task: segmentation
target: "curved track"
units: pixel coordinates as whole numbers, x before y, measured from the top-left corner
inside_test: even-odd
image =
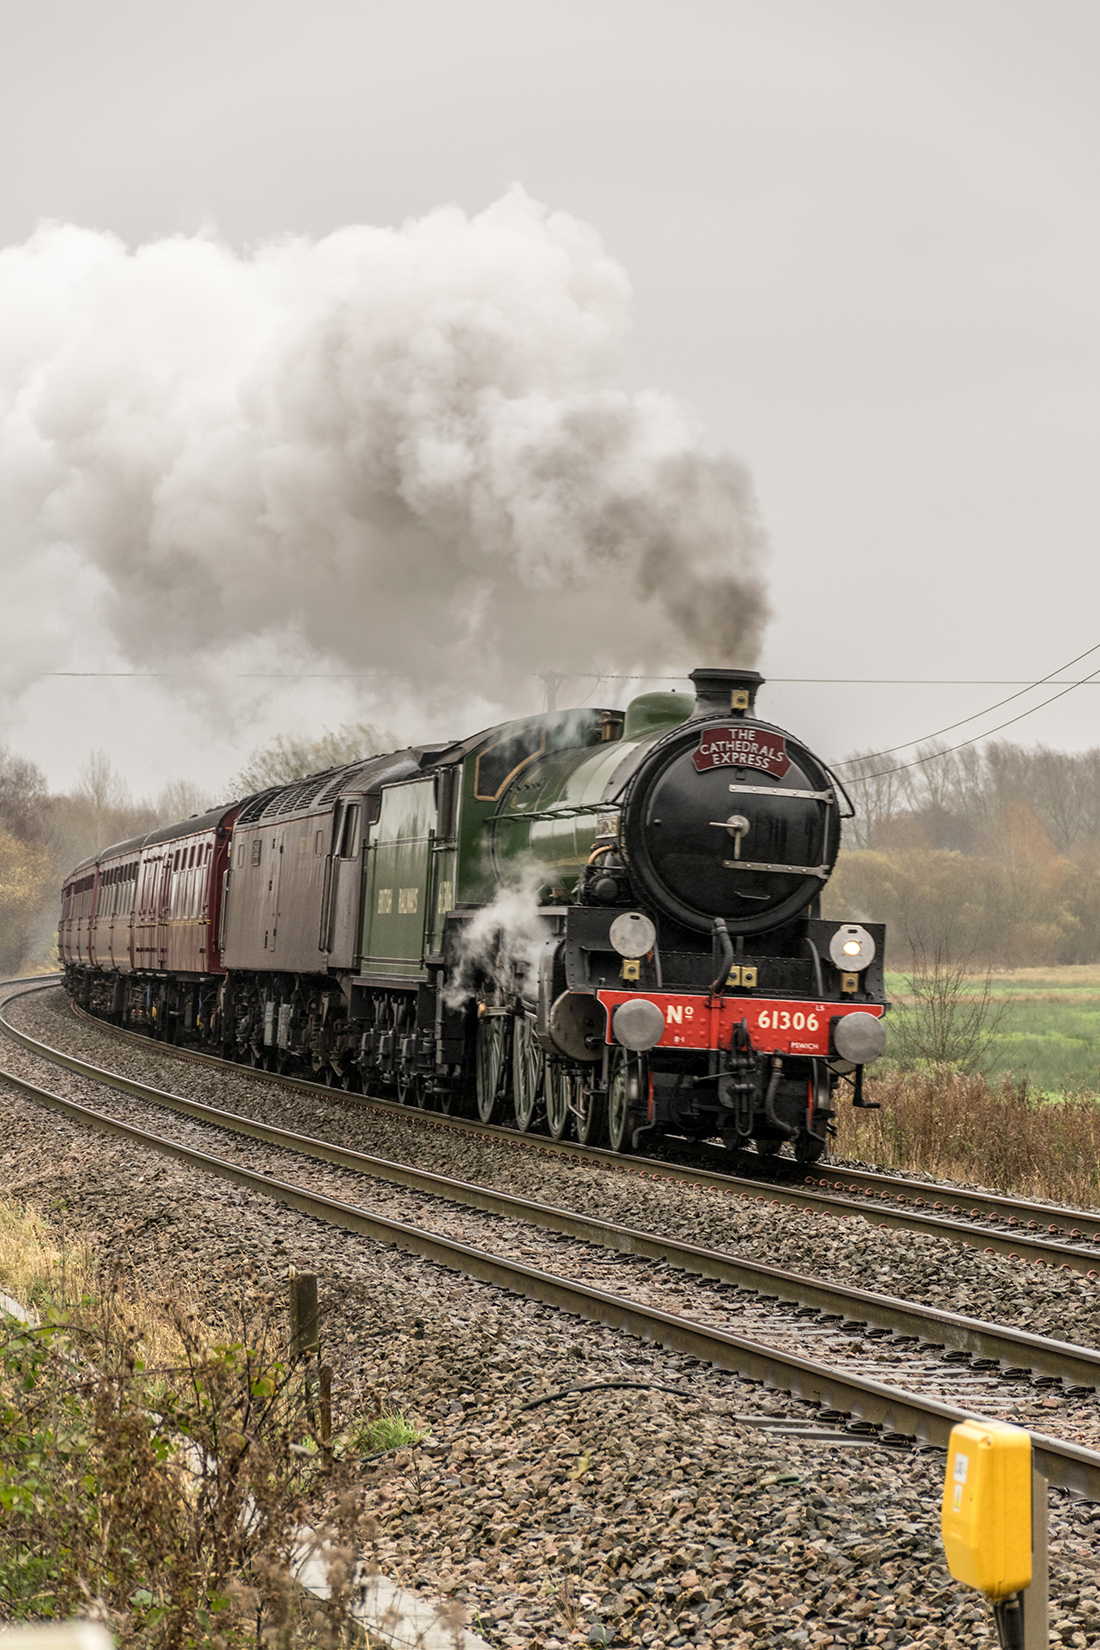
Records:
[[[463,1118],[422,1111],[387,1098],[368,1095],[346,1096],[339,1090],[301,1078],[260,1070],[201,1051],[153,1041],[147,1036],[107,1024],[78,1009],[74,1011],[108,1035],[178,1059],[208,1064],[258,1081],[324,1095],[361,1108],[395,1113],[423,1127],[451,1130],[506,1141],[541,1153],[569,1156],[647,1178],[677,1180],[742,1199],[791,1205],[806,1212],[850,1216],[856,1200],[859,1214],[873,1225],[939,1236],[1020,1261],[1062,1267],[1100,1278],[1100,1216],[1012,1197],[961,1192],[958,1187],[850,1169],[797,1169],[802,1185],[741,1176],[695,1164],[685,1165],[665,1157],[636,1157]]]
[[[36,1100],[77,1119],[269,1196],[318,1219],[412,1251],[444,1265],[583,1317],[626,1331],[817,1402],[829,1411],[858,1415],[863,1425],[943,1444],[953,1422],[974,1411],[951,1402],[953,1384],[992,1400],[997,1377],[973,1372],[968,1355],[977,1355],[980,1365],[1008,1364],[1016,1376],[1031,1368],[1050,1380],[1074,1382],[1079,1393],[1094,1386],[1100,1373],[1100,1352],[790,1273],[561,1209],[389,1162],[243,1118],[114,1074],[39,1043],[0,1018],[4,1031],[42,1058],[53,1060],[104,1087],[284,1150],[547,1230],[609,1250],[658,1261],[752,1297],[753,1324],[767,1339],[757,1339],[661,1310],[623,1296],[378,1213],[151,1132],[6,1074],[4,1079]],[[787,1333],[830,1333],[824,1326],[837,1319],[900,1334],[889,1344],[891,1373],[903,1379],[929,1367],[907,1363],[907,1343],[920,1338],[952,1349],[955,1363],[939,1361],[934,1380],[946,1393],[915,1392],[766,1342],[784,1339],[784,1329],[770,1313],[769,1302],[777,1298],[820,1320],[813,1327],[787,1312]],[[1100,1454],[1067,1441],[1035,1435],[1043,1469],[1054,1482],[1100,1500]],[[737,1303],[742,1324],[746,1299]]]

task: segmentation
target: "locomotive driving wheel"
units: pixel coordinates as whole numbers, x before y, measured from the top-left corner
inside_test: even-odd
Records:
[[[532,1128],[536,1111],[543,1065],[542,1051],[535,1037],[531,1020],[525,1015],[515,1018],[513,1026],[512,1068],[513,1084],[513,1106],[517,1128],[522,1132],[527,1132]]]
[[[581,1144],[598,1147],[606,1145],[607,1139],[608,1099],[606,1094],[595,1089],[585,1090],[578,1082],[575,1087],[574,1099],[577,1107],[574,1118],[577,1136]]]
[[[624,1048],[613,1052],[607,1100],[607,1123],[611,1150],[625,1154],[633,1150],[633,1131],[643,1119],[641,1098],[645,1088],[647,1075],[643,1058],[636,1056],[632,1058]]]
[[[501,1013],[488,1013],[478,1022],[476,1052],[476,1084],[478,1116],[483,1123],[492,1124],[499,1121],[503,1108],[500,1092],[507,1051],[507,1017]]]
[[[547,1060],[545,1064],[545,1087],[547,1122],[548,1131],[554,1140],[561,1140],[567,1135],[571,1119],[570,1103],[574,1080],[557,1061]]]

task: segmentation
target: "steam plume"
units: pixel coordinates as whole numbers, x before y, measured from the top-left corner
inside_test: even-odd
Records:
[[[295,657],[406,683],[405,698],[450,692],[508,705],[530,672],[753,663],[766,613],[760,570],[763,542],[746,473],[732,460],[707,454],[685,410],[667,395],[610,388],[629,322],[629,281],[590,228],[513,190],[473,219],[448,206],[395,230],[350,226],[318,242],[289,236],[242,256],[209,236],[172,237],[129,251],[112,235],[52,224],[0,254],[0,519],[8,596],[0,631],[0,677],[11,693],[64,656],[70,637],[98,622],[133,668],[204,667],[271,638]]]

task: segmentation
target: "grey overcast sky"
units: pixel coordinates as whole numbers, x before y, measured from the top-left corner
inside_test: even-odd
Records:
[[[209,228],[239,249],[287,231],[322,236],[344,224],[396,224],[448,201],[478,213],[517,180],[531,196],[593,225],[634,288],[634,328],[621,383],[671,392],[692,407],[709,440],[749,467],[770,541],[771,622],[760,667],[771,677],[1037,678],[1100,640],[1100,321],[1100,7],[1090,0],[326,0],[0,0],[0,245],[22,243],[43,217],[116,233],[129,243]],[[198,723],[164,737],[165,717],[142,723],[134,684],[37,686],[12,710],[6,736],[66,783],[91,745],[105,747],[139,787],[178,772],[228,774],[236,753],[226,744],[204,759]],[[1001,698],[998,689],[775,686],[760,706],[831,757],[919,737]],[[1084,687],[1007,733],[1066,747],[1100,743],[1100,687]],[[123,751],[135,728],[146,745],[140,762]],[[341,720],[317,697],[312,722]]]

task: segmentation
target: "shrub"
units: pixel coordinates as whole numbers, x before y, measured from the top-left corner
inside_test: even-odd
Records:
[[[41,1325],[0,1324],[0,1618],[11,1620],[96,1614],[122,1643],[176,1650],[208,1641],[219,1648],[251,1643],[335,1645],[350,1634],[347,1611],[354,1567],[349,1561],[365,1531],[360,1499],[311,1430],[299,1373],[280,1356],[268,1322],[253,1321],[251,1338],[213,1340],[191,1312],[168,1309],[179,1355],[172,1362],[145,1366],[138,1329],[117,1294],[46,1311]],[[291,1575],[306,1498],[327,1510],[331,1598],[302,1602]]]
[[[1095,1206],[1100,1195],[1100,1097],[1090,1093],[1051,1099],[1008,1075],[993,1083],[981,1075],[942,1066],[915,1072],[896,1071],[868,1081],[868,1097],[881,1103],[881,1111],[858,1111],[846,1106],[838,1108],[836,1150],[844,1155],[890,1168],[915,1169],[1004,1191]]]

